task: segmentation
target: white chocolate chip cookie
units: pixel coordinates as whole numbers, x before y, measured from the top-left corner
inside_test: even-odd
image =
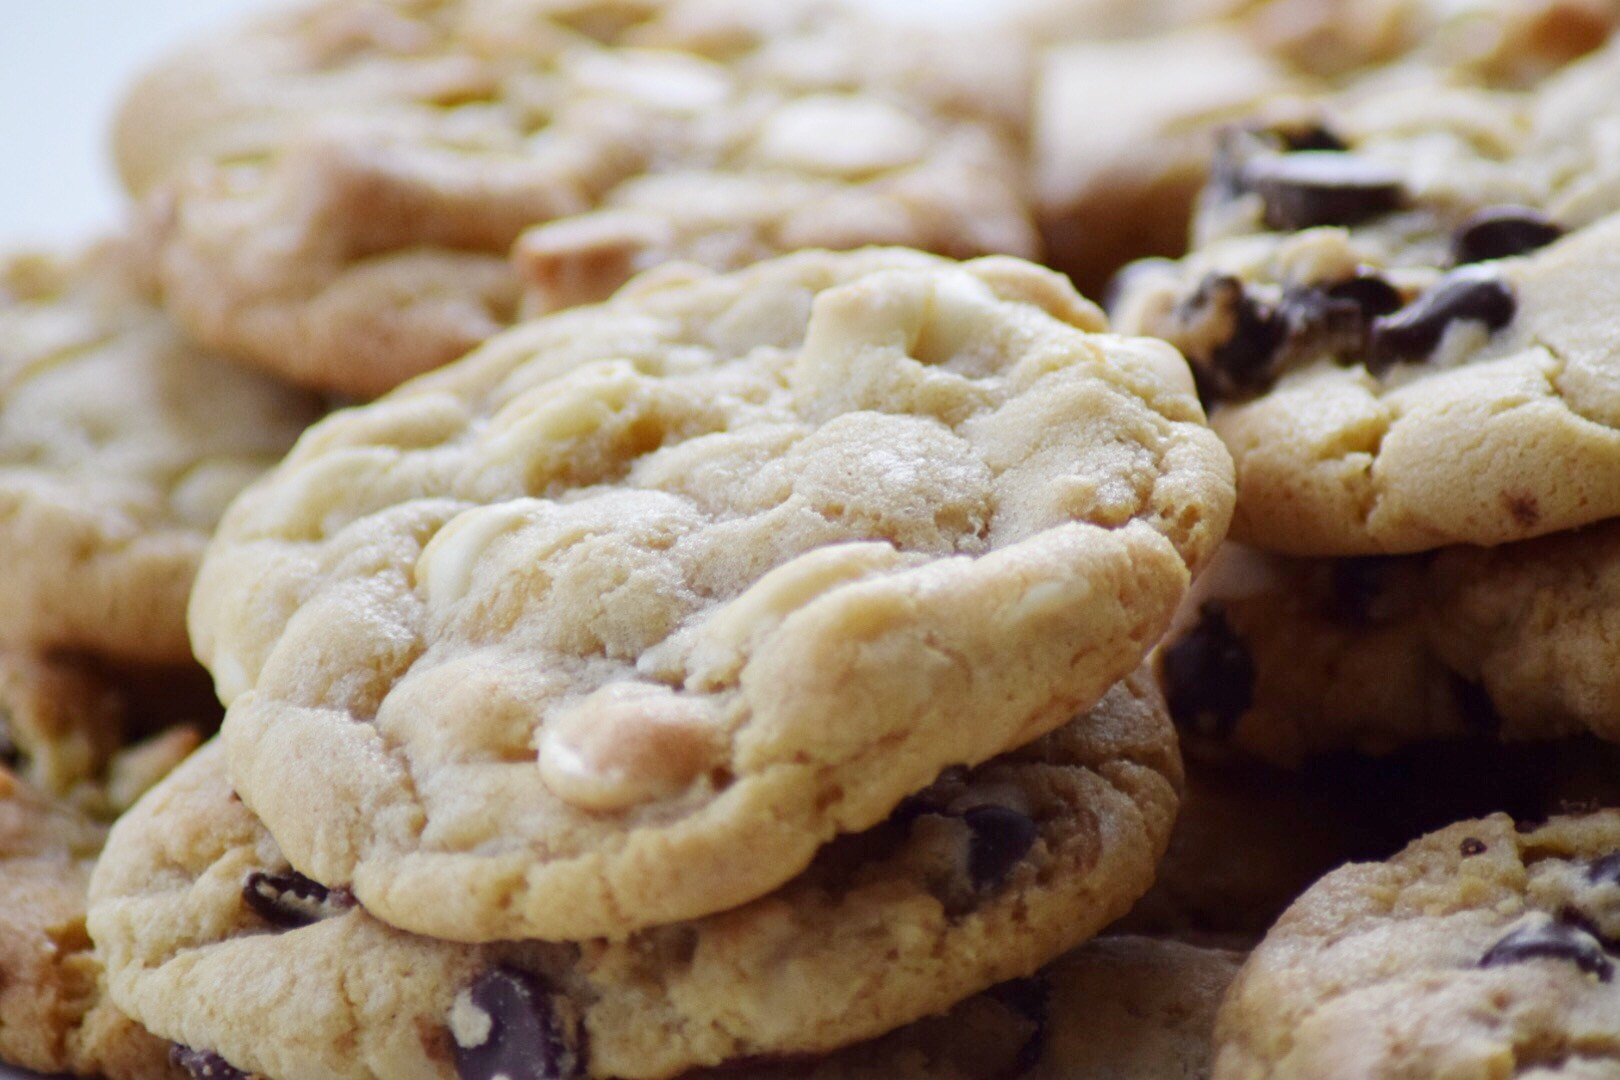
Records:
[[[998,253],[1034,255],[1023,153],[1028,67],[1021,44],[988,31],[966,37],[869,21],[826,0],[568,0],[321,0],[187,50],[155,69],[129,96],[118,128],[119,159],[127,186],[143,200],[151,256],[169,308],[196,339],[305,383],[369,396],[454,358],[515,318],[523,286],[539,311],[603,299],[635,272],[678,258],[726,270],[797,249],[897,243],[960,257]]]
[[[500,337],[462,362],[313,428],[278,471],[235,504],[210,551],[192,602],[193,639],[224,700],[232,781],[300,871],[329,886],[350,886],[374,914],[409,930],[462,940],[615,934],[735,906],[791,878],[833,834],[870,827],[949,764],[973,764],[1052,730],[1137,665],[1223,531],[1231,497],[1228,459],[1202,420],[1183,361],[1160,343],[1101,334],[1102,317],[1054,273],[1003,257],[958,264],[910,251],[802,253],[723,277],[693,270],[642,277],[605,306],[551,315]]]
[[[193,349],[138,291],[124,247],[106,244],[72,260],[23,255],[0,260],[0,551],[0,642],[26,650],[68,648],[127,661],[179,663],[191,660],[184,622],[186,600],[203,546],[225,505],[246,483],[278,458],[319,411],[318,401]]]

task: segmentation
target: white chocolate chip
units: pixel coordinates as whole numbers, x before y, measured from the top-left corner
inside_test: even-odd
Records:
[[[539,765],[544,782],[560,799],[587,811],[612,812],[675,795],[716,763],[722,745],[716,718],[699,700],[681,697],[665,686],[640,683],[615,683],[598,690],[548,718],[539,742]]]
[[[896,108],[880,102],[844,96],[824,95],[803,100],[778,110],[768,121],[758,140],[759,155],[767,164],[840,177],[854,177],[907,166],[921,159],[927,149],[928,135],[919,123]]]
[[[476,566],[486,550],[497,538],[522,526],[530,520],[536,504],[527,499],[469,510],[453,519],[433,537],[423,550],[417,562],[416,577],[419,588],[425,591],[428,607],[441,610],[457,602],[468,592]]]

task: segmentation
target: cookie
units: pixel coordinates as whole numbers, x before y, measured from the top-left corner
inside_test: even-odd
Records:
[[[1173,818],[1180,763],[1161,700],[1144,672],[1113,689],[1097,708],[1030,745],[971,770],[952,769],[873,829],[829,843],[802,874],[769,895],[727,912],[609,939],[566,944],[531,941],[464,945],[414,936],[382,924],[342,888],[324,889],[291,869],[264,828],[230,792],[221,745],[206,747],[118,823],[93,885],[92,933],[106,957],[114,999],[153,1029],[209,1059],[272,1076],[388,1077],[489,1076],[542,1056],[552,1076],[661,1077],[695,1066],[826,1050],[874,1036],[1010,978],[1022,978],[1118,916],[1148,884]]]
[[[1244,959],[1243,952],[1146,937],[1110,936],[1092,940],[1028,978],[1001,984],[937,1016],[925,1018],[880,1038],[819,1058],[782,1062],[750,1062],[746,1070],[736,1067],[693,1072],[682,1080],[722,1080],[742,1074],[756,1080],[983,1080],[990,1076],[1016,1080],[1197,1080],[1208,1076],[1212,1060],[1211,1042],[1217,1006]]]
[[[833,834],[870,827],[949,764],[972,764],[1038,736],[1086,707],[1138,664],[1223,529],[1230,492],[1225,454],[1201,421],[1183,361],[1160,343],[1097,334],[1101,317],[1057,275],[1008,258],[957,264],[917,253],[876,249],[856,254],[802,253],[726,276],[686,270],[641,279],[608,305],[558,314],[516,330],[456,365],[314,428],[277,472],[228,513],[200,575],[192,606],[193,641],[230,709],[225,724],[233,782],[299,870],[326,884],[350,886],[378,917],[420,933],[460,940],[609,935],[735,906],[791,878]]]
[[[1035,253],[1024,161],[1029,63],[1019,42],[987,30],[964,36],[869,21],[840,5],[804,0],[762,6],[741,0],[416,1],[388,4],[324,0],[191,47],[154,70],[128,97],[118,125],[118,159],[128,188],[143,199],[151,258],[168,307],[197,340],[310,385],[368,396],[457,357],[513,319],[526,290],[531,311],[601,300],[636,272],[678,258],[726,270],[797,249],[897,244],[958,256]]]
[[[1426,739],[1471,737],[1518,741],[1560,738],[1587,733],[1620,743],[1620,688],[1604,643],[1614,638],[1614,599],[1620,592],[1620,524],[1608,523],[1495,548],[1451,547],[1427,555],[1339,559],[1286,559],[1227,544],[1201,578],[1160,650],[1160,668],[1177,722],[1184,731],[1289,767],[1339,749],[1381,754]]]
[[[1206,399],[1220,403],[1211,419],[1235,457],[1242,491],[1233,534],[1260,547],[1295,555],[1351,555],[1410,552],[1461,543],[1495,545],[1573,528],[1620,513],[1620,500],[1608,478],[1620,449],[1616,404],[1604,374],[1617,360],[1606,320],[1616,282],[1614,246],[1620,224],[1620,183],[1603,148],[1619,77],[1620,44],[1568,66],[1533,92],[1455,88],[1412,73],[1324,102],[1315,121],[1266,130],[1229,132],[1200,220],[1202,246],[1178,265],[1141,264],[1124,279],[1116,314],[1122,329],[1163,335],[1194,361]]]
[[[239,370],[189,346],[140,292],[124,246],[109,243],[75,258],[24,255],[0,259],[0,549],[0,641],[22,650],[72,649],[131,663],[187,663],[192,659],[184,622],[187,596],[206,539],[231,496],[290,447],[298,432],[319,414],[319,404],[262,376]]]
[[[54,657],[0,648],[0,765],[44,794],[93,817],[109,819],[124,811],[149,784],[197,747],[205,735],[217,729],[221,712],[201,669],[163,669],[147,672],[118,672],[78,658]]]
[[[103,842],[105,829],[72,809],[48,798],[0,767],[0,972],[0,1061],[48,1073],[69,1072],[118,1080],[179,1077],[168,1065],[168,1047],[119,1012],[103,994],[101,966],[85,929],[86,896],[91,866]]]
[[[1215,1078],[1470,1075],[1613,1076],[1620,1070],[1620,982],[1613,977],[1620,958],[1620,812],[1612,810],[1519,829],[1505,814],[1458,823],[1424,837],[1387,862],[1346,866],[1321,881],[1292,907],[1250,957],[1228,995],[1218,1018]]]

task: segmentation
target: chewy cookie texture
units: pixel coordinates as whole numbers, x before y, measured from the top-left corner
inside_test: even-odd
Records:
[[[457,940],[610,935],[731,907],[787,881],[833,834],[869,828],[949,765],[982,762],[1065,723],[1139,663],[1223,531],[1231,496],[1228,458],[1203,423],[1183,361],[1159,343],[1100,334],[1101,316],[1056,275],[1007,258],[955,264],[913,252],[802,253],[726,276],[684,269],[642,278],[606,305],[539,319],[381,401],[322,423],[222,524],[192,600],[193,641],[230,707],[224,728],[233,784],[297,868],[326,885],[349,887],[380,919]]]
[[[153,1030],[238,1066],[277,1076],[492,1076],[523,1061],[540,1070],[519,1075],[662,1077],[696,1065],[749,1062],[830,1050],[936,1011],[995,983],[1025,975],[1120,915],[1148,885],[1173,819],[1180,767],[1163,702],[1145,671],[1114,688],[1096,708],[1043,738],[970,770],[950,770],[871,829],[828,843],[804,872],[773,893],[730,911],[638,932],[622,940],[458,944],[405,934],[372,917],[347,889],[326,889],[291,869],[263,826],[231,792],[217,743],[193,757],[118,825],[92,886],[92,928],[105,954],[113,997]],[[1021,1005],[1025,1018],[1011,1057],[1037,1033],[1027,1021],[1039,1000]],[[1059,1043],[1073,1023],[1054,1008],[1047,1031]],[[1212,1007],[1212,994],[1195,981],[1175,989]]]

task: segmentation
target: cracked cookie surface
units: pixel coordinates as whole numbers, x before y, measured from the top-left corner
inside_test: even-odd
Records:
[[[265,829],[229,789],[221,746],[205,747],[119,823],[93,881],[92,932],[107,956],[114,998],[155,1031],[233,1066],[273,1076],[390,1077],[491,1076],[507,1061],[544,1059],[555,1076],[664,1077],[690,1067],[775,1055],[823,1052],[882,1033],[1010,978],[1022,978],[1117,917],[1148,885],[1171,825],[1181,771],[1170,726],[1150,677],[1141,671],[1110,691],[1097,707],[1034,743],[970,770],[951,769],[875,828],[830,842],[804,872],[775,892],[733,910],[609,940],[459,944],[409,935],[375,919],[344,889],[325,889],[293,872]]]
[[[900,244],[957,256],[1035,253],[1023,157],[1028,70],[1022,46],[991,32],[953,36],[926,27],[893,28],[822,0],[759,4],[738,0],[501,0],[324,0],[193,47],[154,70],[129,96],[118,127],[119,160],[128,187],[143,198],[150,254],[169,308],[197,340],[312,385],[369,396],[460,355],[514,319],[525,289],[530,307],[544,310],[603,299],[635,272],[678,258],[725,270],[796,249]]]
[[[1121,329],[1164,335],[1195,362],[1206,398],[1219,403],[1211,420],[1235,455],[1242,492],[1233,534],[1260,547],[1304,556],[1411,552],[1457,543],[1498,544],[1573,528],[1620,513],[1620,497],[1609,479],[1620,451],[1620,402],[1611,385],[1619,358],[1613,340],[1620,177],[1607,150],[1620,117],[1613,105],[1620,80],[1620,45],[1611,44],[1526,92],[1447,87],[1430,76],[1401,77],[1314,104],[1307,121],[1229,134],[1204,201],[1194,253],[1177,265],[1144,263],[1127,273],[1116,313]]]
[[[1347,866],[1323,879],[1293,906],[1250,957],[1222,1007],[1217,1027],[1216,1080],[1256,1076],[1284,1078],[1335,1075],[1460,1075],[1611,1076],[1620,1070],[1620,979],[1620,810],[1518,827],[1505,814],[1458,823],[1424,837],[1387,862]]]
[[[1202,421],[1183,361],[1162,344],[1095,333],[1101,317],[1055,274],[1008,258],[956,264],[916,252],[802,253],[727,276],[688,271],[642,278],[605,306],[552,315],[497,339],[466,360],[314,428],[273,476],[232,507],[201,572],[191,612],[195,643],[223,698],[233,782],[299,870],[326,884],[350,884],[377,916],[414,931],[461,940],[608,935],[734,906],[791,878],[832,835],[873,825],[947,765],[976,763],[1053,729],[1137,666],[1222,531],[1230,498],[1228,460]]]
[[[180,1076],[168,1063],[168,1047],[117,1010],[105,996],[100,961],[93,953],[85,924],[86,898],[91,868],[105,838],[105,829],[71,808],[51,799],[0,767],[0,980],[0,1060],[47,1073],[70,1072],[82,1075],[102,1075],[111,1080],[153,1080]]]
[[[249,480],[275,461],[319,413],[317,401],[192,348],[138,290],[127,246],[108,243],[74,258],[23,255],[0,258],[0,549],[0,639],[20,649],[72,649],[132,662],[190,662],[184,608],[203,546],[225,505]]]

